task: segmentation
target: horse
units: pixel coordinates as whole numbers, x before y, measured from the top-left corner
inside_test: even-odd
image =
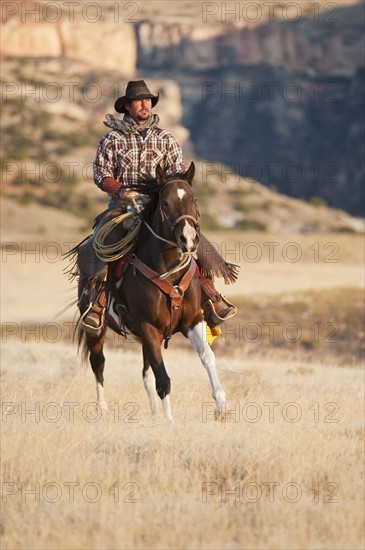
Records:
[[[104,374],[105,358],[103,352],[105,334],[108,327],[120,333],[116,325],[118,318],[115,311],[123,311],[124,322],[129,332],[138,338],[142,346],[143,362],[142,377],[153,417],[158,413],[158,396],[162,402],[164,414],[168,421],[173,421],[170,402],[171,383],[164,364],[161,347],[165,339],[165,347],[173,334],[180,332],[188,339],[208,374],[216,407],[216,416],[223,415],[226,408],[226,397],[217,373],[214,353],[207,341],[206,327],[201,308],[201,294],[198,271],[195,261],[200,231],[198,222],[199,208],[192,187],[195,168],[193,162],[186,172],[167,175],[158,165],[155,177],[147,177],[137,189],[150,197],[150,202],[140,214],[143,228],[126,260],[126,267],[120,280],[111,282],[104,329],[99,336],[92,335],[79,328],[79,345],[83,344],[85,359],[88,356],[96,380],[97,402],[102,409],[107,409],[104,393]],[[83,293],[83,285],[79,285],[79,310],[82,317],[88,305]],[[114,271],[109,266],[109,274]]]

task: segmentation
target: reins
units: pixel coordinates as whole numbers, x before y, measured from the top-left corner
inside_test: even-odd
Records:
[[[135,244],[135,239],[138,234],[143,222],[154,237],[174,247],[178,247],[177,243],[166,239],[157,234],[149,225],[147,222],[141,220],[141,218],[136,216],[136,212],[127,212],[111,220],[101,227],[94,237],[93,245],[96,254],[99,259],[107,263],[116,261],[128,254]],[[106,245],[105,242],[110,233],[121,223],[133,216],[137,218],[135,224],[124,238],[114,244]],[[196,260],[196,252],[181,252],[181,260],[177,265],[170,270],[160,275],[160,279],[164,279],[188,266],[193,256]]]
[[[174,247],[178,247],[178,244],[174,241],[169,240],[157,234],[147,222],[141,218],[139,210],[127,212],[114,218],[101,227],[95,235],[93,241],[94,250],[98,258],[102,261],[107,263],[116,261],[128,254],[134,246],[136,238],[140,231],[142,223],[144,224],[154,237],[161,241]],[[131,217],[135,217],[135,223],[126,236],[116,243],[107,245],[106,240],[112,231],[120,224]],[[192,258],[197,259],[196,252],[181,252],[178,264],[168,271],[160,275],[160,279],[166,279],[171,275],[187,267],[190,263]],[[179,216],[172,223],[166,214],[160,206],[161,216],[169,222],[173,233],[174,233],[178,223],[185,219],[191,220],[198,232],[199,226],[197,219],[188,214]],[[180,180],[169,180],[165,185],[175,182]]]
[[[143,222],[144,224],[149,230],[157,239],[173,246],[173,247],[177,247],[178,246],[176,242],[168,240],[163,237],[162,237],[155,232],[148,223],[144,220]]]
[[[197,255],[196,252],[181,252],[181,257],[179,263],[174,267],[168,271],[160,275],[160,279],[164,279],[186,267],[190,264],[191,258],[197,259]],[[144,223],[145,225],[154,236],[161,241],[162,241],[175,247],[178,247],[177,243],[166,239],[157,234],[149,225],[145,220]],[[177,220],[182,221],[182,219],[189,218],[196,220],[191,216],[186,215],[178,217]],[[175,226],[177,222],[175,219]]]

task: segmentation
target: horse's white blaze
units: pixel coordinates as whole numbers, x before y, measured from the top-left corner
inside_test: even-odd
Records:
[[[101,409],[106,410],[108,409],[107,403],[106,403],[104,395],[104,389],[102,385],[98,382],[96,382],[97,398],[97,402],[101,408]]]
[[[173,420],[170,403],[170,397],[171,396],[167,395],[162,399],[162,403],[165,415],[168,420],[171,421]]]
[[[213,352],[207,341],[206,334],[206,323],[204,322],[199,323],[192,329],[188,330],[188,337],[193,347],[197,352],[203,365],[207,370],[212,389],[212,395],[216,402],[219,411],[226,410],[226,398],[225,393],[221,385],[216,369],[215,357]]]
[[[189,224],[187,220],[185,220],[185,224],[182,233],[186,240],[186,247],[188,251],[194,250],[196,246],[194,240],[196,237],[196,230]]]
[[[186,193],[185,189],[179,188],[177,190],[178,197],[180,198],[181,202],[183,198]]]
[[[153,372],[150,367],[146,372],[143,378],[144,387],[147,393],[151,410],[153,416],[158,412],[159,412],[157,394],[155,386],[155,378]]]

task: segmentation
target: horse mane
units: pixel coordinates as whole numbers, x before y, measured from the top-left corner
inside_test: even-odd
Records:
[[[159,193],[166,183],[172,180],[182,180],[190,183],[186,172],[181,171],[181,172],[168,173],[164,173],[162,178],[157,178],[149,174],[144,174],[141,178],[139,183],[131,186],[128,188],[140,192],[141,192],[151,197],[151,199],[154,195]]]
[[[139,183],[129,187],[130,189],[148,196],[151,199],[144,209],[141,214],[142,219],[151,224],[153,216],[159,202],[159,194],[162,189],[168,182],[176,179],[185,181],[189,183],[186,172],[176,172],[174,173],[164,173],[162,178],[158,179],[150,174],[143,174]]]

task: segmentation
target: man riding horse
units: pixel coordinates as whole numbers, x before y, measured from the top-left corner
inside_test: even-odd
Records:
[[[158,165],[167,173],[177,173],[185,171],[181,148],[171,133],[158,126],[159,117],[151,112],[158,102],[159,97],[152,94],[144,81],[129,81],[124,96],[118,98],[115,104],[115,111],[124,114],[123,120],[117,120],[113,115],[106,115],[105,125],[112,129],[99,142],[94,163],[94,180],[96,185],[111,197],[107,210],[99,217],[94,236],[103,225],[121,213],[121,204],[128,205],[128,209],[143,207],[145,197],[133,189],[146,174],[155,175]],[[201,304],[207,324],[212,328],[217,326],[236,314],[236,307],[229,303],[215,288],[213,284],[214,275],[223,276],[226,283],[235,282],[237,275],[237,266],[227,263],[205,237],[201,235],[197,254],[202,294]],[[90,305],[81,322],[83,330],[91,334],[98,335],[103,328],[107,298],[104,280],[106,271],[105,265],[96,255],[91,238],[86,255],[81,247],[79,254],[80,275],[92,283],[86,291],[89,295]],[[124,229],[129,229],[127,224],[131,220],[126,220]]]

